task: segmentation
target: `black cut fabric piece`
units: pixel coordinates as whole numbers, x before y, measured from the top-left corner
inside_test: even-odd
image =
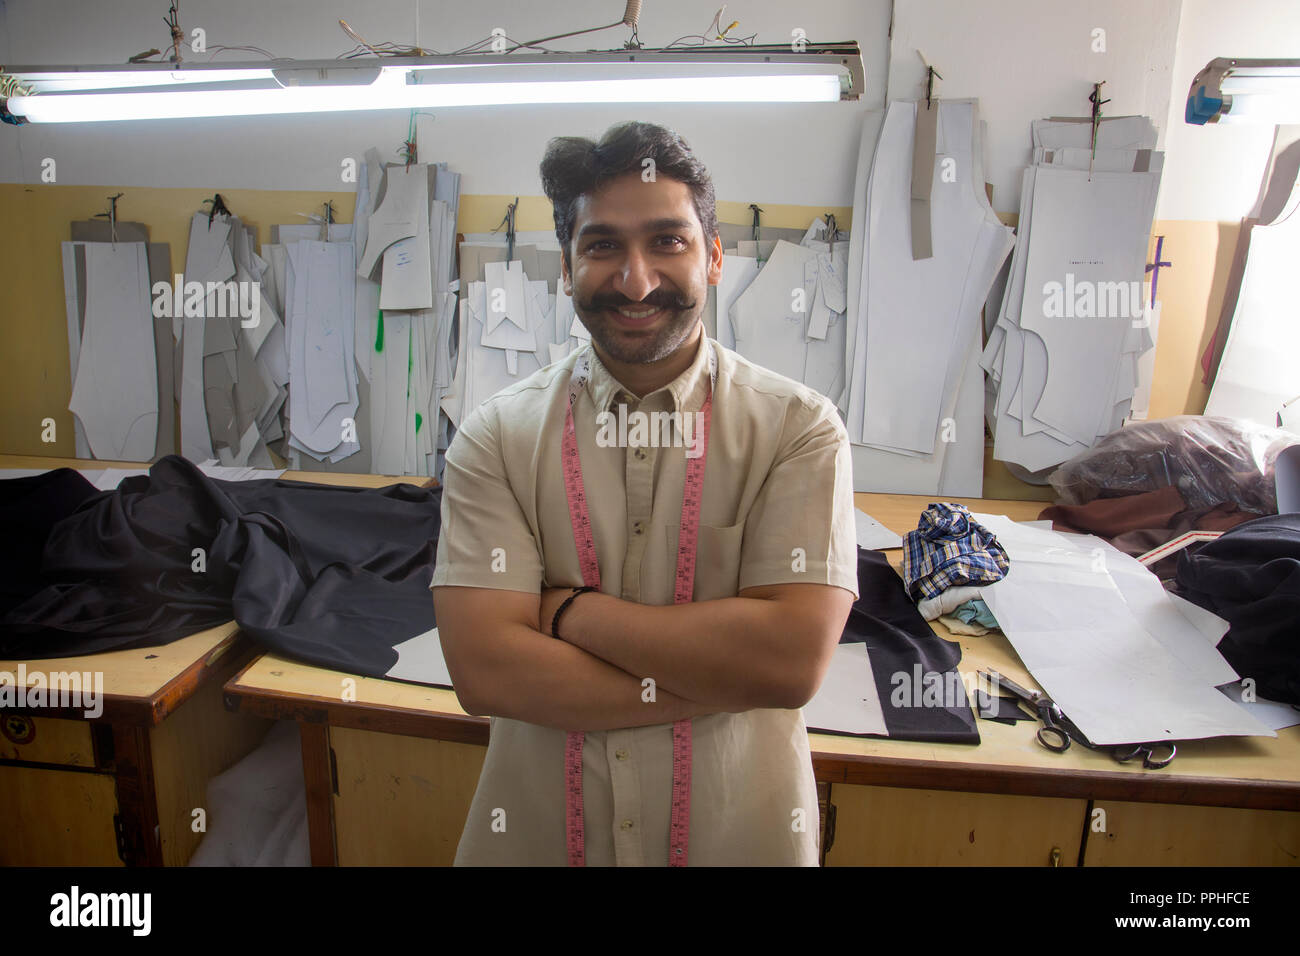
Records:
[[[398,484],[379,489],[347,488],[278,479],[235,482],[210,479],[184,458],[168,455],[154,464],[149,475],[126,478],[115,493],[99,494],[51,527],[45,546],[40,587],[0,620],[0,656],[12,658],[61,657],[164,644],[233,619],[251,638],[288,657],[365,676],[383,676],[398,659],[393,646],[435,627],[430,584],[440,524],[441,490]],[[194,549],[203,549],[204,571],[194,571]]]
[[[1224,657],[1243,678],[1254,678],[1259,696],[1300,706],[1300,513],[1259,517],[1236,526],[1215,540],[1203,544],[1192,554],[1187,549],[1179,554],[1176,579],[1180,595],[1226,619],[1231,627],[1218,646]]]
[[[858,599],[853,605],[840,643],[863,642],[866,646],[890,739],[977,744],[980,740],[975,720],[956,666],[961,658],[960,645],[937,636],[908,596],[902,580],[882,553],[858,548]],[[942,706],[926,705],[922,682],[937,681],[942,694]]]
[[[0,616],[40,589],[42,583],[41,564],[45,544],[54,525],[77,510],[82,504],[103,494],[78,472],[68,468],[61,468],[44,474],[0,481],[0,526],[4,533],[4,546],[0,551]]]
[[[984,691],[977,689],[975,695],[975,704],[977,715],[981,718],[1012,725],[1019,721],[1036,721],[1036,716],[1027,714],[1020,706],[1016,698],[1010,698],[1001,696],[993,697]]]

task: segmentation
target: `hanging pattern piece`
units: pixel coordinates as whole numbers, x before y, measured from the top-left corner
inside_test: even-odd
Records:
[[[979,496],[982,492],[983,434],[979,411],[984,383],[978,368],[980,310],[996,275],[1013,244],[1011,230],[1000,223],[989,204],[984,186],[982,132],[975,100],[933,100],[928,111],[925,102],[892,102],[882,121],[869,115],[865,120],[855,193],[855,228],[850,241],[848,351],[849,380],[846,422],[852,447],[855,491]],[[929,194],[930,256],[918,259],[909,236],[915,224],[915,155],[933,149]],[[935,124],[933,147],[917,130],[918,118],[928,114]]]
[[[1039,120],[1033,124],[1033,161],[1023,180],[1017,243],[1001,304],[980,363],[993,382],[985,413],[994,436],[994,457],[1036,476],[1075,456],[1121,425],[1130,412],[1139,380],[1139,359],[1154,346],[1143,278],[1164,153],[1154,150],[1156,131],[1146,116]]]

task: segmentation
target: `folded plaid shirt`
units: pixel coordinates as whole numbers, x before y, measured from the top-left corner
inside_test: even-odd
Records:
[[[916,600],[937,596],[951,586],[991,583],[1002,579],[1010,568],[1008,556],[993,534],[972,519],[966,506],[954,503],[932,503],[920,517],[917,530],[909,532],[904,537],[903,577],[910,595]]]

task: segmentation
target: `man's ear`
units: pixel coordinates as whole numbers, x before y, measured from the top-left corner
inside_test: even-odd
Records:
[[[712,243],[709,248],[708,285],[718,285],[722,274],[723,260],[723,249],[720,235],[715,234]]]
[[[567,249],[563,251],[561,262],[562,275],[561,276],[561,283],[564,293],[571,297],[573,293],[572,286],[572,278],[569,266],[569,254]]]

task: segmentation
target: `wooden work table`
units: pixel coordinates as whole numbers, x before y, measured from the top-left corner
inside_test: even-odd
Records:
[[[162,647],[40,662],[0,661],[0,669],[99,670],[105,674],[105,712],[98,722],[46,712],[36,719],[58,728],[37,738],[57,751],[0,752],[0,775],[26,774],[15,788],[1,783],[0,819],[35,821],[86,797],[65,777],[44,777],[45,789],[35,786],[32,772],[100,774],[99,817],[125,817],[137,847],[123,856],[130,862],[184,863],[200,835],[186,836],[191,808],[201,806],[206,778],[225,769],[255,745],[271,719],[295,719],[300,730],[314,864],[450,863],[476,785],[488,738],[488,719],[468,716],[452,691],[351,675],[255,652],[230,624]],[[1172,864],[1294,864],[1300,860],[1300,727],[1285,728],[1276,738],[1224,738],[1180,743],[1177,760],[1163,770],[1145,770],[1077,746],[1057,755],[1035,743],[1033,722],[1009,726],[981,719],[979,746],[809,734],[822,803],[823,853],[827,865],[879,863]],[[935,632],[962,645],[962,674],[991,667],[1028,686],[1036,687],[1002,633],[956,638],[936,621]],[[911,529],[930,496],[858,494],[855,504],[898,533]],[[140,464],[0,456],[0,468],[139,468]],[[1044,501],[947,499],[1018,520],[1035,519]],[[287,479],[376,487],[420,478],[285,472]],[[57,841],[35,839],[41,862],[88,862],[84,842],[49,853]],[[167,726],[204,687],[211,699],[186,721]],[[108,738],[89,732],[95,722],[111,728]],[[897,567],[901,551],[886,552]]]
[[[102,714],[88,720],[82,708],[0,707],[0,865],[185,865],[203,836],[195,827],[194,811],[205,807],[207,782],[242,758],[260,742],[272,723],[255,715],[230,713],[223,705],[222,686],[258,652],[231,622],[164,645],[111,651],[88,656],[0,661],[0,671],[16,677],[22,666],[28,675],[58,673],[99,674],[102,682]],[[148,463],[80,460],[30,456],[0,456],[0,469],[141,469]],[[285,472],[285,479],[376,488],[399,482],[425,483],[424,478]]]
[[[981,719],[979,746],[810,734],[814,769],[822,794],[827,864],[900,863],[1295,863],[1300,850],[1300,727],[1288,728],[1273,738],[1226,738],[1180,743],[1177,759],[1166,769],[1147,770],[1077,746],[1059,755],[1036,744],[1034,722],[1009,726]],[[488,719],[467,715],[451,690],[358,677],[265,654],[226,685],[227,706],[245,713],[300,721],[313,861],[318,864],[451,862],[488,741]],[[1003,634],[959,638],[935,621],[936,634],[961,643],[968,688],[976,670],[991,667],[1019,682],[1037,688]],[[931,498],[921,496],[858,494],[855,504],[898,533],[911,529]],[[1016,520],[1036,519],[1044,502],[951,499],[979,512],[1002,513]],[[1085,842],[1085,820],[1096,829]],[[887,552],[897,567],[902,551]]]

